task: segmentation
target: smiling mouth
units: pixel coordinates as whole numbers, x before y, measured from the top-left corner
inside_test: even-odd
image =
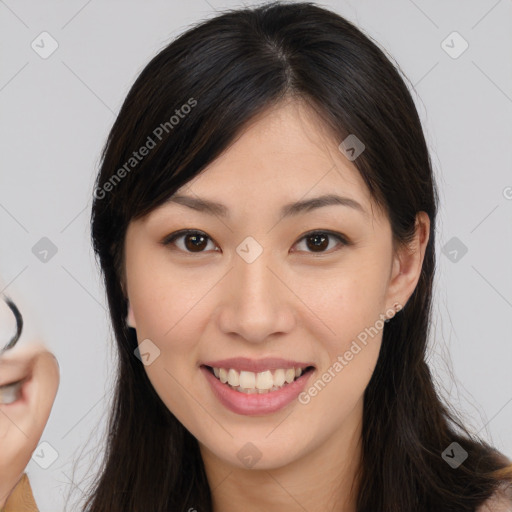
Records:
[[[286,368],[271,370],[266,370],[262,372],[238,371],[231,368],[216,368],[206,365],[202,365],[222,383],[234,390],[248,394],[265,394],[280,390],[295,381],[314,370],[314,366],[308,366],[304,368]]]

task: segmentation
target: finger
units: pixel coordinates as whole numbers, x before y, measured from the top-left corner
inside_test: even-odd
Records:
[[[29,346],[16,348],[16,353],[4,354],[3,359],[24,364],[28,373],[21,389],[21,398],[10,404],[0,404],[0,452],[2,456],[0,462],[0,494],[7,492],[15,483],[24,470],[39,441],[48,419],[58,388],[60,377],[59,367],[55,356],[40,344],[33,344]]]

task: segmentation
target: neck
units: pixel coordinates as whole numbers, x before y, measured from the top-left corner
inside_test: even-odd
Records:
[[[285,510],[292,512],[356,512],[356,493],[358,486],[357,472],[361,461],[361,446],[362,404],[360,402],[347,422],[321,444],[313,445],[299,458],[288,463],[267,469],[241,468],[221,459],[200,443],[200,448],[212,496],[213,512],[254,512],[264,510],[268,512],[281,512]]]

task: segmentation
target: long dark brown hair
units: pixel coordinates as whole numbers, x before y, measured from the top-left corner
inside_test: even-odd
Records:
[[[124,270],[124,237],[129,222],[150,213],[227,149],[248,122],[256,115],[286,99],[299,99],[308,103],[340,142],[353,133],[367,146],[354,162],[375,200],[389,216],[395,245],[412,240],[417,212],[425,211],[431,219],[430,236],[419,281],[404,309],[385,326],[377,365],[364,395],[362,444],[363,452],[357,500],[357,512],[473,512],[504,482],[512,482],[512,467],[501,453],[471,434],[440,399],[425,357],[431,321],[432,290],[435,266],[435,226],[438,200],[429,154],[417,110],[401,73],[372,39],[336,13],[312,3],[276,2],[252,8],[229,10],[190,28],[159,52],[140,73],[124,101],[102,153],[101,166],[95,184],[91,221],[93,247],[102,270],[118,354],[118,367],[102,468],[90,488],[83,510],[90,512],[115,512],[212,511],[211,495],[197,442],[161,401],[151,384],[140,360],[133,354],[137,346],[136,331],[126,325],[127,304]],[[452,468],[441,455],[455,441],[469,456],[458,468]],[[143,156],[133,157],[144,146],[152,148]]]

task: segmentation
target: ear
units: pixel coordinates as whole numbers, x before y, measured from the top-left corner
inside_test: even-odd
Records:
[[[0,479],[0,508],[4,506],[8,496],[22,476],[29,461],[38,444],[47,422],[57,391],[59,383],[59,367],[55,356],[41,344],[32,343],[28,345],[16,347],[4,353],[1,358],[2,372],[0,384],[4,385],[22,380],[21,390],[14,401],[10,400],[8,404],[0,404]]]
[[[388,304],[391,308],[393,304],[397,303],[403,308],[413,293],[419,280],[421,273],[426,248],[429,239],[430,227],[430,220],[426,212],[421,211],[416,215],[415,232],[413,240],[406,246],[398,248],[394,256],[388,291]]]
[[[128,311],[126,319],[126,322],[129,327],[136,328],[136,324],[135,319],[133,312],[133,310],[129,301],[128,299]]]

